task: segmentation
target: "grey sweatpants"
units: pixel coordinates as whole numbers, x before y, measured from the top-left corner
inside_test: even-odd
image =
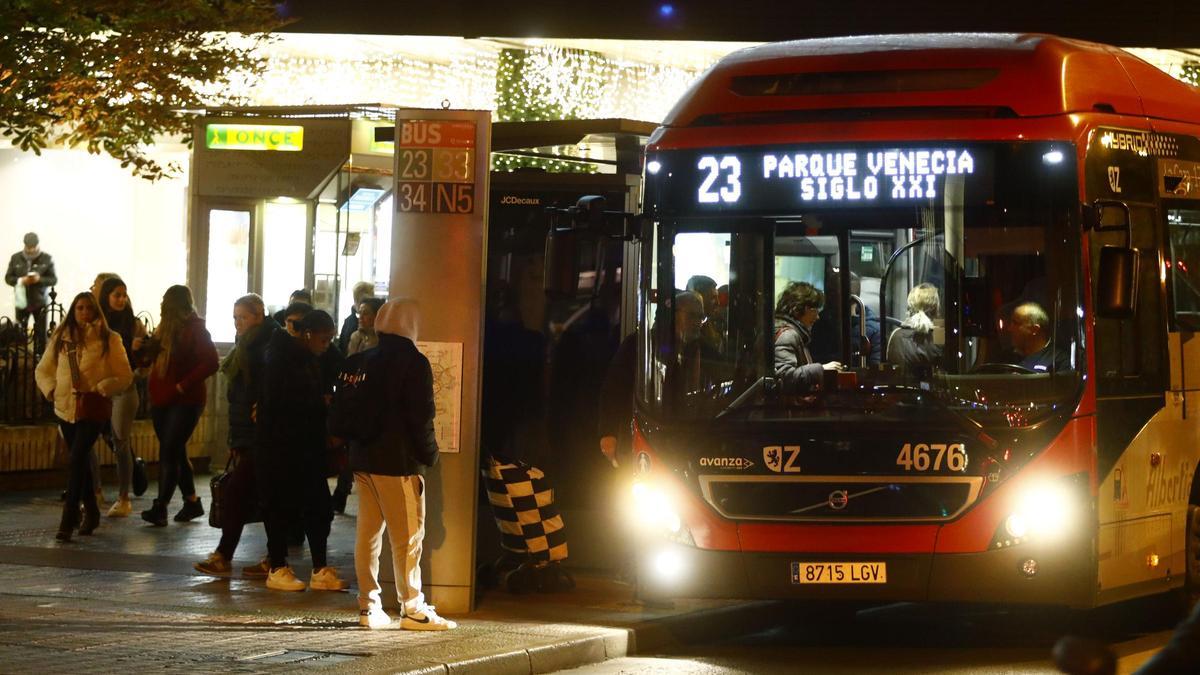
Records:
[[[359,591],[358,600],[360,609],[381,608],[381,587],[378,580],[379,559],[385,527],[389,534],[398,599],[405,615],[420,612],[426,604],[421,589],[420,562],[424,536],[425,506],[423,478],[419,475],[393,476],[355,472],[354,477],[359,497],[358,506],[355,555],[355,567]]]
[[[132,459],[131,434],[134,419],[140,400],[136,385],[132,385],[123,392],[112,396],[112,416],[111,420],[113,444],[111,448],[116,460],[120,495],[130,495],[132,471]],[[100,492],[101,484],[98,459],[94,448],[89,452],[95,492]]]

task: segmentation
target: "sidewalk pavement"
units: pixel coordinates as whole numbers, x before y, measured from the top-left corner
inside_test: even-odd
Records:
[[[632,588],[600,576],[576,574],[578,588],[570,593],[514,596],[499,588],[484,592],[474,613],[454,617],[460,628],[445,632],[401,631],[398,626],[372,631],[358,627],[354,586],[349,593],[314,592],[286,593],[267,590],[262,580],[216,579],[197,574],[191,566],[215,548],[220,534],[203,519],[156,529],[139,520],[138,513],[149,506],[154,485],[128,519],[104,519],[96,534],[64,545],[53,540],[61,510],[57,492],[18,492],[0,496],[0,673],[90,672],[99,673],[155,672],[185,668],[192,672],[304,672],[316,667],[328,672],[455,673],[543,673],[666,648],[675,643],[735,635],[766,625],[780,608],[776,604],[705,601],[678,602],[673,608],[650,608],[634,602]],[[336,516],[329,544],[329,562],[353,583],[354,500],[352,496],[346,516]],[[266,549],[261,525],[249,525],[243,537],[234,569],[256,562]],[[293,549],[291,558],[300,578],[308,579],[307,552]]]

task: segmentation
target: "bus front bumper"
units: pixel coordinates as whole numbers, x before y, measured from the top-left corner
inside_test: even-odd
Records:
[[[710,551],[674,544],[664,544],[647,549],[640,558],[639,591],[645,599],[694,598],[795,599],[883,602],[913,601],[1024,604],[1091,607],[1094,597],[1094,565],[1085,542],[1070,545],[1040,546],[1029,544],[977,553],[959,554],[822,554]],[[825,566],[837,563],[843,583],[803,583],[809,563]],[[851,578],[866,565],[881,565],[886,565],[886,582],[870,583]]]

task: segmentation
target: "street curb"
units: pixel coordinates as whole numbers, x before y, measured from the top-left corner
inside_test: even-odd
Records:
[[[405,675],[425,675],[435,673],[474,675],[531,675],[572,669],[613,659],[659,651],[687,643],[729,638],[756,632],[777,621],[785,607],[784,603],[772,601],[757,601],[691,612],[675,616],[646,621],[627,628],[610,628],[603,634],[581,638],[577,637],[551,644],[469,658],[405,671]]]

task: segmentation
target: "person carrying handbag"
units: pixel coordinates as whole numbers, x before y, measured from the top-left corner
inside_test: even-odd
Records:
[[[112,397],[111,434],[105,434],[116,457],[119,483],[119,496],[107,513],[108,517],[128,517],[132,511],[130,493],[134,472],[138,469],[132,447],[132,434],[133,422],[140,400],[136,385],[132,384]],[[102,282],[97,295],[104,318],[111,330],[119,335],[127,357],[132,365],[138,362],[141,344],[146,335],[145,325],[135,317],[128,295],[125,282],[115,276],[111,276]]]
[[[66,498],[56,539],[69,542],[76,527],[81,535],[91,535],[99,523],[99,507],[92,486],[90,451],[112,413],[111,396],[130,387],[133,376],[120,335],[110,330],[92,292],[84,292],[76,295],[61,324],[55,331],[36,369],[36,379],[40,392],[53,403],[63,437],[69,448],[69,475]],[[82,524],[79,517],[81,500],[85,511]]]

